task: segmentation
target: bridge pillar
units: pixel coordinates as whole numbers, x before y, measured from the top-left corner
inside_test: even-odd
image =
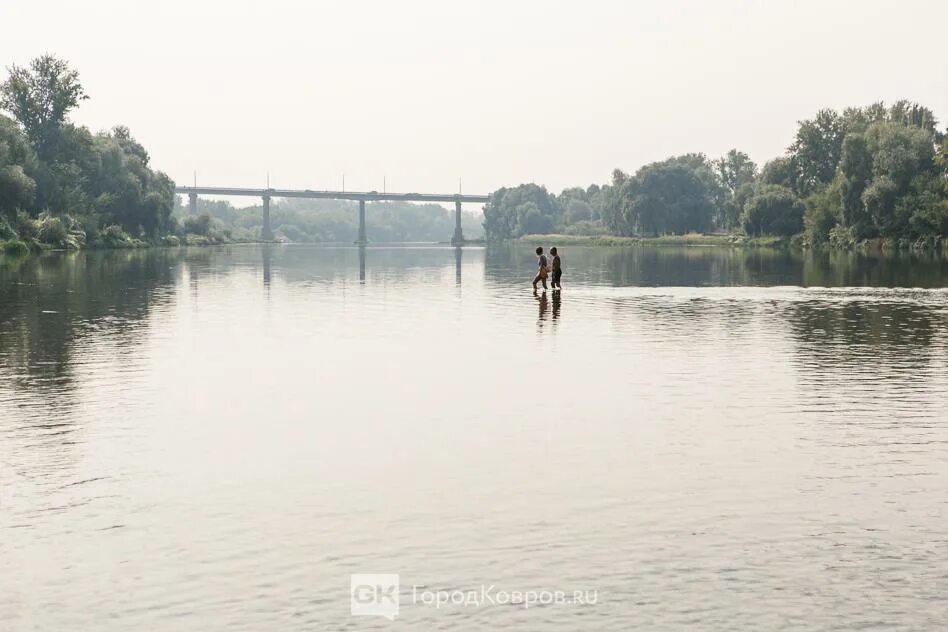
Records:
[[[461,224],[461,200],[456,200],[455,216],[456,224],[454,234],[452,240],[452,244],[458,246],[462,245],[464,241]]]
[[[197,193],[192,192],[188,194],[189,200],[189,214],[193,216],[197,214],[197,201],[198,197]]]
[[[367,245],[365,213],[365,205],[366,203],[364,199],[359,199],[359,222],[358,239],[356,243],[362,246]]]
[[[270,220],[270,195],[263,195],[263,223],[262,234],[261,236],[263,241],[272,241],[273,237]]]

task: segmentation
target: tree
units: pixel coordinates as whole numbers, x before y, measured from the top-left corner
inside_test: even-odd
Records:
[[[876,231],[882,236],[895,237],[907,233],[912,210],[906,204],[899,204],[900,198],[910,194],[914,179],[920,175],[935,172],[934,149],[931,134],[923,128],[914,126],[909,127],[894,123],[875,123],[868,128],[865,135],[866,145],[872,161],[871,178],[862,194],[862,201]],[[924,188],[916,184],[916,189]]]
[[[855,238],[864,238],[873,232],[873,224],[863,201],[863,195],[872,175],[872,157],[864,134],[853,132],[845,137],[842,150],[839,179],[840,184],[841,220],[844,227],[851,229]]]
[[[809,245],[819,245],[827,242],[831,232],[840,222],[839,211],[841,207],[841,179],[839,175],[830,185],[808,197],[805,201],[804,228]]]
[[[33,208],[36,192],[36,182],[25,172],[34,166],[35,158],[30,147],[13,120],[0,115],[0,216],[6,216],[11,222],[18,211]]]
[[[48,54],[32,60],[28,69],[15,65],[8,67],[9,77],[0,87],[0,107],[10,112],[21,125],[40,156],[48,159],[58,131],[65,125],[67,114],[87,97],[79,80],[78,72],[70,68],[65,61]]]
[[[186,233],[191,234],[205,236],[209,235],[212,223],[212,219],[208,213],[202,213],[198,215],[186,218],[184,225],[184,229]]]
[[[757,165],[749,159],[749,155],[732,148],[726,155],[713,162],[714,168],[723,184],[732,194],[745,184],[753,184],[757,176]]]
[[[588,203],[579,199],[572,199],[568,201],[566,208],[566,220],[568,224],[573,224],[582,221],[590,220],[593,214],[592,209]]]
[[[723,206],[723,214],[718,223],[724,228],[728,229],[737,228],[743,205],[757,177],[757,168],[755,163],[749,159],[748,155],[735,149],[731,149],[725,156],[714,161],[713,165],[720,181],[727,190],[726,200]]]
[[[618,187],[615,211],[612,222],[620,234],[683,234],[689,232],[710,230],[716,212],[713,189],[706,176],[710,173],[705,160],[696,160],[694,155],[677,157],[643,167],[631,178],[621,180],[622,172],[614,173],[614,182]]]
[[[789,150],[796,172],[796,185],[795,190],[801,194],[806,195],[827,184],[833,179],[839,162],[845,130],[843,118],[832,109],[824,109],[819,111],[814,119],[801,121],[794,141]]]
[[[777,185],[789,188],[793,188],[796,179],[794,166],[790,157],[778,157],[766,163],[761,171],[759,178],[759,183],[764,184]]]
[[[0,214],[12,220],[18,210],[30,207],[35,198],[36,184],[34,180],[26,175],[21,165],[8,165],[0,167]]]
[[[747,202],[744,207],[742,222],[745,232],[750,235],[774,235],[789,236],[801,232],[803,228],[804,205],[796,195],[789,188],[778,185],[762,185]]]
[[[554,230],[554,218],[558,216],[558,208],[552,195],[543,187],[533,184],[525,184],[512,188],[502,188],[492,194],[490,200],[484,208],[484,228],[487,239],[503,239],[521,236],[525,234],[548,233]]]

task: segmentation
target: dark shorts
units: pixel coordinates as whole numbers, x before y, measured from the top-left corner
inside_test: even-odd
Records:
[[[552,273],[552,277],[551,279],[553,284],[558,284],[562,275],[562,270],[560,269],[558,270],[554,270]]]

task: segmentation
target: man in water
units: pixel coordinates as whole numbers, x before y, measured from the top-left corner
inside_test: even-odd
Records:
[[[535,251],[538,258],[538,272],[532,282],[534,292],[536,292],[538,282],[541,282],[545,291],[547,288],[547,281],[546,281],[549,269],[548,258],[543,253],[543,247],[537,247]]]
[[[550,250],[550,255],[552,256],[551,267],[551,288],[554,290],[561,289],[560,279],[562,275],[561,260],[556,247],[552,247]]]

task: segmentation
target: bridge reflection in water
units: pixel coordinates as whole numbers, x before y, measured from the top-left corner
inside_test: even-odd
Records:
[[[360,244],[359,249],[359,281],[364,284],[366,280],[366,246]],[[459,246],[454,248],[455,254],[455,278],[457,287],[461,285],[462,274],[461,270],[462,266],[462,248]]]
[[[274,251],[279,248],[283,248],[283,246],[267,243],[261,245],[262,274],[264,286],[269,289],[272,278]],[[361,284],[365,284],[366,280],[367,258],[367,253],[368,247],[364,245],[358,245],[359,274],[359,280]],[[462,274],[463,248],[459,246],[454,248],[455,270],[455,281],[457,286],[460,286],[462,281]]]

